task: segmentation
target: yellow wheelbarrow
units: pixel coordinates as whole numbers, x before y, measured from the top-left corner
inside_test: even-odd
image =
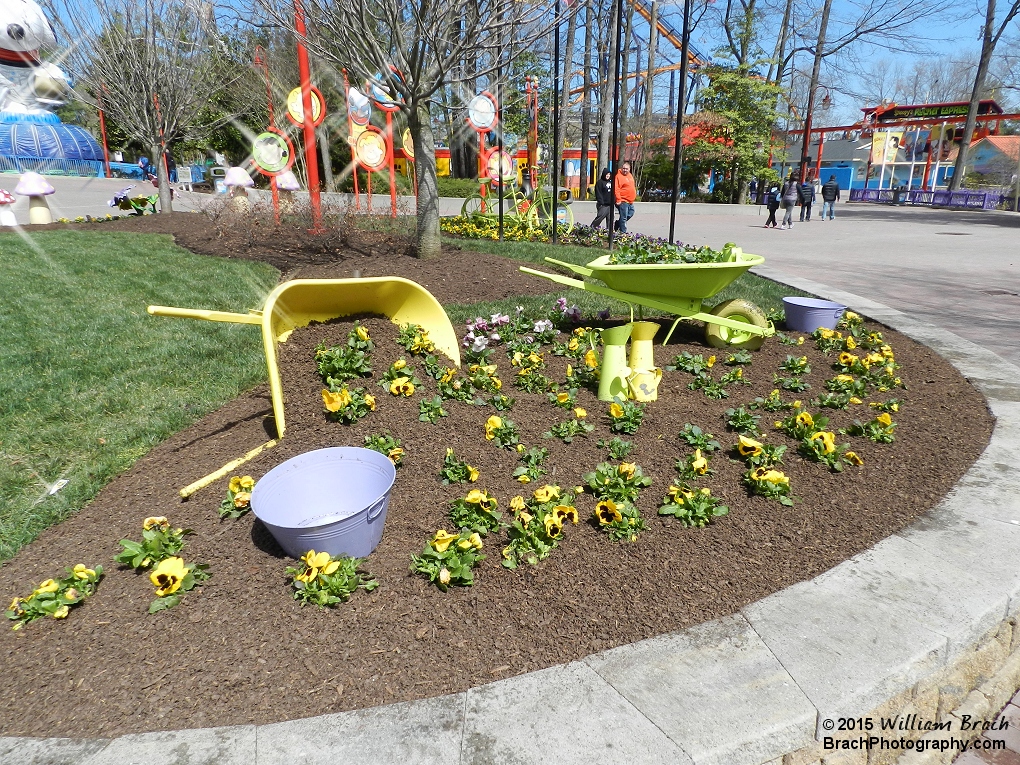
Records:
[[[268,295],[262,310],[252,310],[248,314],[150,305],[147,312],[152,315],[180,317],[214,321],[257,325],[261,327],[277,434],[281,439],[285,431],[284,397],[277,359],[276,345],[288,339],[293,330],[315,321],[323,322],[336,318],[361,313],[383,314],[399,325],[417,324],[427,331],[436,348],[447,356],[457,367],[461,366],[458,338],[446,312],[432,294],[416,283],[399,277],[370,277],[353,279],[299,279],[281,283]],[[181,491],[184,497],[215,480],[264,449],[274,445],[274,440]]]

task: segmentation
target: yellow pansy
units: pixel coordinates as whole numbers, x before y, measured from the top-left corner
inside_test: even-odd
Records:
[[[851,375],[847,374],[840,374],[835,377],[836,381],[844,383],[853,383],[855,378]]]
[[[250,504],[251,496],[251,492],[240,492],[235,494],[233,502],[236,509],[248,506]]]
[[[405,453],[401,447],[395,447],[388,452],[388,456],[391,461],[395,465],[399,464],[402,460]]]
[[[69,607],[66,605],[62,605],[53,612],[53,618],[57,619],[61,619],[66,618],[69,612]]]
[[[691,467],[694,472],[699,475],[703,475],[707,473],[709,468],[708,460],[703,456],[701,450],[697,449],[694,454],[691,463]]]
[[[403,376],[395,378],[391,383],[389,390],[394,395],[412,396],[415,390],[415,387],[408,377]]]
[[[331,412],[336,412],[349,406],[352,401],[351,395],[347,389],[343,388],[341,391],[335,392],[324,389],[322,391],[322,396],[325,408]]]
[[[160,562],[150,575],[150,580],[156,588],[155,594],[160,598],[178,591],[187,572],[183,558],[171,557]]]
[[[367,330],[362,326],[357,326],[356,333],[359,339],[363,341],[369,341],[369,334]]]
[[[477,482],[479,475],[479,470],[476,468],[469,465],[465,465],[468,471],[468,478],[469,482]]]
[[[864,464],[863,459],[853,451],[847,451],[844,455],[844,459],[849,463],[856,466],[860,466]]]
[[[481,550],[484,545],[481,537],[479,533],[476,532],[471,534],[468,540],[471,546],[477,550]]]
[[[798,413],[795,420],[796,424],[804,426],[809,427],[813,426],[814,422],[812,417],[810,413],[806,411]]]
[[[855,362],[859,361],[859,357],[856,355],[845,351],[840,353],[838,360],[841,365],[849,367]]]
[[[155,527],[159,527],[162,531],[170,527],[167,518],[160,516],[148,517],[143,521],[143,530],[149,530]]]
[[[612,419],[618,419],[622,417],[624,412],[622,406],[618,403],[615,402],[610,404],[609,410],[609,414]]]
[[[795,400],[792,404],[792,408],[796,410],[799,410],[802,406],[802,402],[799,400]]]
[[[551,485],[547,485],[535,490],[533,494],[536,501],[543,503],[551,501],[560,497],[560,490],[558,486]]]
[[[706,361],[706,367],[709,368],[713,367],[716,361],[716,357],[717,356],[713,355],[708,357]]]
[[[323,567],[330,562],[330,555],[326,552],[321,552],[317,553],[313,550],[310,550],[300,558],[308,567],[318,569]]]
[[[544,522],[544,527],[547,535],[551,537],[559,536],[562,532],[562,522],[556,517],[550,514],[545,517]]]
[[[835,333],[831,330],[824,328],[819,328],[819,333],[821,338],[827,339],[831,339]]]
[[[64,591],[62,596],[66,603],[72,604],[78,601],[81,597],[79,592],[75,587],[71,587]]]
[[[446,368],[444,372],[440,378],[439,377],[439,382],[443,383],[447,383],[451,381],[456,373],[456,370],[453,368]]]
[[[57,591],[59,586],[55,580],[51,579],[47,579],[40,584],[36,591],[38,593],[52,593]]]
[[[543,359],[541,355],[537,353],[533,352],[528,355],[528,361],[535,365],[542,363]]]
[[[439,552],[445,552],[451,543],[459,537],[455,534],[450,534],[441,529],[437,531],[437,532],[430,544],[435,549]]]
[[[859,405],[863,403],[863,402],[860,398],[856,397],[851,397],[849,398],[849,402],[850,404]]]
[[[295,580],[306,583],[310,583],[315,580],[318,575],[318,569],[310,568],[306,568],[304,572],[295,576]]]
[[[334,573],[340,566],[340,561],[331,561],[321,568],[321,573],[325,575],[329,575]]]
[[[518,476],[517,480],[521,483],[527,484],[531,482],[531,477],[525,473]]]
[[[760,455],[762,451],[762,443],[740,434],[737,445],[738,451],[743,457]]]
[[[372,411],[376,411],[376,400],[373,394],[364,394],[364,401],[366,405]]]
[[[856,340],[852,336],[846,338],[845,345],[847,350],[854,350],[857,346]]]
[[[404,358],[401,358],[393,363],[392,368],[398,371],[405,368],[408,364]]]
[[[9,606],[8,610],[14,611],[18,611],[22,610],[20,606],[21,601],[21,597],[14,597]]]
[[[526,507],[526,503],[523,497],[519,495],[514,497],[510,501],[509,506],[515,513],[523,511]]]
[[[503,427],[503,421],[499,416],[493,415],[488,418],[484,427],[486,440],[494,440],[496,430]]]
[[[578,419],[584,419],[587,415],[585,408],[577,407],[573,409],[574,416]]]
[[[856,313],[852,311],[847,311],[843,314],[843,318],[846,322],[851,323],[856,321],[860,319],[860,316]]]
[[[599,363],[597,354],[594,350],[590,350],[585,353],[584,360],[586,366],[592,368],[596,368]]]
[[[578,510],[573,505],[558,505],[552,510],[561,523],[565,523],[566,520],[570,520],[575,526],[579,520]]]
[[[571,364],[567,364],[566,371],[566,377],[569,378],[573,377],[574,373],[573,367]]]
[[[796,345],[800,346],[804,344],[805,342],[805,336],[801,336],[797,338],[797,340]]]
[[[819,431],[810,436],[810,441],[819,441],[822,445],[824,454],[831,454],[835,449],[835,433],[824,431]]]
[[[877,422],[885,427],[888,427],[892,425],[891,417],[889,413],[883,412],[875,418]]]
[[[622,520],[622,516],[615,503],[611,500],[602,500],[596,504],[594,513],[600,525],[607,525],[614,522],[618,522]]]
[[[559,392],[556,396],[557,403],[561,404],[566,403],[570,400],[570,394],[567,392]]]
[[[763,476],[763,480],[774,485],[780,485],[789,484],[789,478],[785,474],[780,471],[774,470],[767,470]]]
[[[572,338],[568,343],[568,350],[575,351],[579,348],[579,344],[577,338]]]
[[[525,527],[533,520],[533,516],[526,512],[522,512],[517,516],[522,526]]]
[[[473,546],[469,540],[465,539],[459,539],[457,543],[458,549],[466,551],[467,550],[472,549]]]
[[[87,579],[95,577],[96,572],[92,569],[87,567],[83,564],[76,564],[73,569],[73,575],[79,579]]]

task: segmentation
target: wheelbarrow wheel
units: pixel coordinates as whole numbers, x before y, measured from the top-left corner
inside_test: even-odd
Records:
[[[705,332],[706,342],[713,348],[735,348],[757,350],[762,346],[765,338],[761,335],[708,323]],[[751,302],[741,299],[731,299],[716,306],[710,311],[711,315],[742,322],[765,329],[769,326],[768,320],[760,308]]]

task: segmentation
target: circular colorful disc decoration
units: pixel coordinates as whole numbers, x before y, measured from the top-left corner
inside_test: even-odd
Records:
[[[349,115],[352,122],[357,125],[362,126],[369,124],[372,109],[371,104],[367,96],[355,87],[348,88],[348,105]]]
[[[270,130],[260,134],[253,140],[252,155],[253,161],[257,169],[263,174],[269,176],[275,176],[287,170],[292,166],[294,158],[294,151],[293,146],[288,138],[280,133]]]
[[[304,115],[302,103],[301,87],[292,90],[287,96],[287,115],[293,124],[301,127],[304,123]],[[320,126],[325,116],[324,99],[317,88],[311,87],[310,92],[312,108],[312,121],[314,126]]]
[[[468,115],[468,120],[475,130],[482,132],[487,132],[492,129],[496,121],[497,106],[494,97],[487,92],[483,93],[474,97],[467,105]]]
[[[358,162],[369,171],[377,171],[382,169],[386,166],[387,156],[386,142],[381,133],[374,129],[368,128],[358,136],[355,146],[355,151]]]
[[[409,160],[413,161],[415,157],[413,141],[409,128],[405,128],[402,134],[402,147],[405,155]]]
[[[403,102],[403,98],[395,98],[384,83],[381,74],[376,74],[371,80],[366,81],[366,86],[369,96],[377,107],[384,111],[391,112],[395,112],[399,110]],[[403,81],[403,76],[396,68],[391,67],[391,73],[398,79]]]
[[[505,181],[516,177],[516,173],[513,161],[509,153],[505,151],[500,152],[498,149],[494,149],[486,156],[485,163],[486,169],[489,176],[492,180],[498,182],[501,176]]]

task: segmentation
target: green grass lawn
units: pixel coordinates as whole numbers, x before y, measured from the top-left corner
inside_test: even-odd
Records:
[[[278,272],[264,264],[198,256],[174,245],[168,236],[46,230],[24,238],[14,233],[0,234],[0,382],[0,561],[5,560],[47,528],[85,505],[106,483],[163,440],[266,378],[260,335],[256,327],[147,316],[148,304],[243,311],[258,306],[277,282]],[[62,478],[68,483],[52,495],[49,489]]]
[[[264,264],[198,256],[174,245],[168,236],[110,232],[44,231],[24,238],[15,233],[0,233],[0,289],[4,298],[0,303],[0,562],[7,560],[42,531],[83,507],[111,480],[157,444],[265,379],[266,373],[259,332],[256,327],[148,316],[147,304],[241,311],[260,306],[277,281],[278,271]],[[555,294],[446,307],[456,327],[473,316],[512,310],[517,304],[543,314],[560,293],[590,316],[608,306],[616,316],[628,315],[627,305],[572,288]],[[496,254],[540,264],[545,256],[581,263],[597,256],[593,249],[535,244],[455,240],[464,249]],[[745,296],[767,309],[778,308],[789,289],[746,273],[718,297]],[[63,479],[68,483],[51,495],[50,489]]]

